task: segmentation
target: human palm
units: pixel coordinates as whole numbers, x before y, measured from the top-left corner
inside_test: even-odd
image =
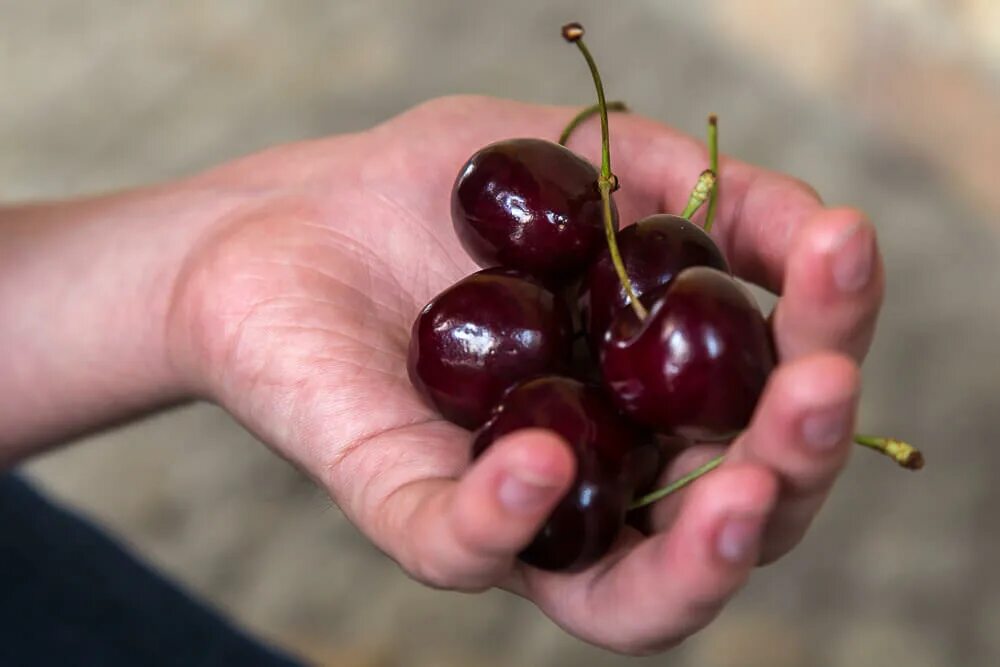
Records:
[[[444,421],[415,394],[406,375],[406,357],[411,325],[420,308],[439,291],[476,269],[452,233],[449,192],[458,169],[475,150],[495,140],[518,136],[555,137],[573,110],[462,96],[433,101],[364,133],[273,149],[197,178],[198,186],[232,193],[241,203],[215,222],[188,261],[178,283],[170,327],[176,353],[198,391],[226,407],[243,424],[325,487],[350,520],[412,575],[431,585],[472,591],[499,585],[531,599],[559,624],[584,639],[621,651],[640,653],[669,647],[710,621],[759,560],[772,560],[797,543],[845,461],[859,386],[856,364],[868,346],[881,297],[881,270],[871,228],[855,210],[824,210],[811,190],[796,181],[728,160],[723,162],[717,239],[738,275],[784,294],[773,316],[780,361],[748,431],[733,445],[723,467],[654,508],[650,537],[628,528],[610,555],[583,573],[549,574],[518,564],[516,558],[572,481],[574,463],[566,445],[552,434],[532,430],[508,436],[470,467],[468,432]],[[615,195],[623,224],[658,211],[678,211],[707,158],[701,144],[638,116],[617,116],[612,121],[612,165],[623,186]],[[675,477],[719,451],[708,445],[690,449],[674,461],[664,477]],[[570,146],[593,160],[600,149],[595,127],[584,126]]]

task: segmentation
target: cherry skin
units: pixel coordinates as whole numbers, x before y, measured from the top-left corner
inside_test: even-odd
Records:
[[[564,283],[577,277],[605,244],[601,199],[598,184],[599,173],[593,165],[564,147],[542,139],[511,139],[492,144],[476,152],[460,170],[452,192],[451,209],[454,228],[465,249],[482,266],[504,266],[519,269],[542,279],[548,284]]]
[[[695,444],[683,437],[660,434],[654,434],[653,438],[643,442],[634,450],[631,460],[632,477],[635,495],[641,495],[652,491],[657,487],[657,483],[668,462],[677,456],[680,452]]]
[[[776,362],[766,322],[749,291],[728,275],[713,268],[693,267],[680,272],[672,282],[649,293],[651,306],[648,316],[640,322],[630,308],[623,309],[612,323],[601,346],[601,366],[605,382],[616,404],[634,419],[661,432],[677,434],[695,440],[724,440],[732,437],[747,426],[771,370]]]
[[[679,436],[656,434],[655,438],[643,443],[635,449],[632,459],[632,471],[634,483],[634,497],[640,497],[668,483],[660,478],[668,464],[672,461],[684,450],[691,446],[692,442]],[[628,512],[626,516],[626,524],[636,529],[645,535],[651,535],[654,531],[652,511],[656,504],[650,504]]]
[[[518,556],[528,564],[542,569],[556,571],[584,569],[607,553],[624,524],[625,513],[634,492],[638,462],[632,458],[652,436],[623,417],[611,404],[601,388],[564,377],[546,376],[523,382],[511,388],[504,396],[488,422],[477,432],[473,444],[473,457],[479,457],[498,437],[528,427],[550,429],[566,440],[576,455],[577,471],[574,483],[533,540]]]
[[[616,236],[619,252],[635,293],[640,298],[652,289],[668,284],[681,270],[695,266],[707,266],[729,273],[729,266],[715,242],[701,227],[682,217],[668,214],[657,214],[645,218],[621,230]],[[620,310],[628,306],[629,300],[612,262],[610,252],[605,248],[589,266],[581,289],[579,302],[583,323],[593,349],[598,347],[611,322]]]
[[[530,276],[510,269],[493,268],[479,271],[451,286],[426,305],[414,322],[408,354],[408,371],[411,382],[418,392],[448,420],[472,430],[485,421],[504,390],[519,380],[539,374],[568,371],[572,346],[572,325],[568,308],[563,300]]]

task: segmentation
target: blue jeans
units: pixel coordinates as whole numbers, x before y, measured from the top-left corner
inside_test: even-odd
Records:
[[[301,663],[257,642],[137,560],[107,536],[81,518],[48,502],[18,476],[0,474],[0,663],[3,667],[98,665],[109,667],[175,665],[210,667],[235,665],[241,667],[293,666]]]

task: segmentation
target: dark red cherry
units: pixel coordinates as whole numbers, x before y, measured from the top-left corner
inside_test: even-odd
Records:
[[[667,284],[682,270],[694,266],[707,266],[729,273],[728,264],[712,238],[699,226],[680,216],[659,214],[647,217],[620,231],[616,236],[620,255],[635,292],[641,297],[652,289]],[[610,252],[605,248],[589,266],[582,287],[579,300],[584,326],[592,345],[597,348],[612,320],[629,302],[612,262]]]
[[[412,384],[447,420],[471,429],[483,424],[505,389],[516,382],[535,375],[568,371],[572,348],[571,318],[565,302],[533,278],[511,269],[492,268],[478,272],[458,282],[437,296],[421,311],[413,325],[408,356],[408,370]]]
[[[664,470],[668,462],[678,455],[681,451],[691,446],[692,442],[684,437],[654,433],[654,437],[642,443],[634,449],[631,455],[630,465],[635,495],[639,495],[653,491],[660,476]]]
[[[669,462],[675,459],[681,451],[691,446],[693,442],[681,437],[658,434],[653,438],[643,443],[633,450],[630,462],[634,482],[634,498],[640,497],[655,490],[662,483],[660,479]],[[652,522],[652,509],[656,506],[651,504],[628,512],[626,516],[626,523],[646,535],[652,534],[655,528]]]
[[[768,376],[776,362],[766,323],[751,294],[731,276],[706,266],[683,270],[670,284],[649,293],[651,307],[647,318],[640,322],[630,308],[622,309],[611,325],[601,346],[601,365],[605,382],[615,402],[631,417],[662,432],[674,433],[696,440],[728,439],[747,426]]]
[[[454,228],[465,249],[482,266],[505,266],[519,269],[545,280],[547,284],[567,281],[581,274],[589,262],[605,245],[601,198],[598,186],[599,173],[593,165],[564,147],[548,141],[528,138],[507,140],[492,144],[476,152],[460,170],[452,192],[451,209]]]
[[[522,428],[536,427],[549,429],[566,439],[577,457],[577,474],[574,483],[531,543],[519,556],[525,563],[547,570],[578,570],[586,567],[606,554],[622,527],[626,510],[633,494],[636,470],[632,453],[652,436],[627,420],[613,407],[601,388],[564,377],[547,376],[526,381],[511,388],[503,397],[490,419],[476,435],[473,444],[473,456],[477,457],[499,437]]]

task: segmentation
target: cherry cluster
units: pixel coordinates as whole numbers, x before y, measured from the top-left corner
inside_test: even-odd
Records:
[[[649,216],[619,231],[617,212],[611,194],[619,186],[610,169],[607,109],[601,80],[577,23],[563,27],[563,38],[577,45],[591,69],[599,101],[572,121],[558,143],[532,138],[509,139],[481,148],[461,167],[452,192],[451,211],[454,228],[466,251],[484,268],[451,286],[426,304],[413,325],[407,368],[413,385],[446,419],[474,431],[472,457],[477,457],[502,435],[530,427],[550,429],[567,440],[577,459],[576,481],[521,556],[522,561],[547,570],[574,570],[588,566],[607,552],[624,524],[628,510],[680,488],[678,483],[636,503],[634,499],[654,485],[670,452],[696,441],[729,441],[747,426],[776,359],[768,324],[749,292],[733,278],[725,258],[709,234],[717,192],[718,152],[714,116],[709,125],[710,167],[699,178],[684,213]],[[602,124],[602,161],[600,170],[562,145],[575,125],[597,112]],[[689,220],[706,200],[705,230]],[[685,483],[717,464],[718,460],[680,482]]]

